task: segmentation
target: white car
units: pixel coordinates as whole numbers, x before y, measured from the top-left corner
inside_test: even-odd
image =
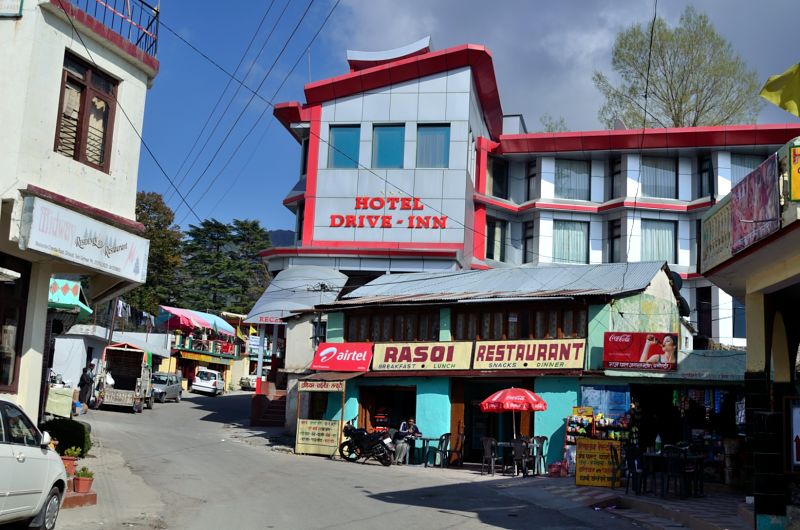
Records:
[[[215,396],[223,393],[225,384],[224,380],[220,372],[206,369],[201,369],[197,373],[191,388],[191,392],[200,392],[209,393]]]
[[[16,521],[26,521],[30,528],[53,530],[56,525],[56,521],[67,484],[67,478],[64,466],[58,454],[48,446],[52,440],[47,432],[41,433],[20,408],[0,397],[0,524]]]

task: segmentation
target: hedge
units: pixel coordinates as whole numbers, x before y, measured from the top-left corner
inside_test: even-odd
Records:
[[[90,431],[88,424],[74,420],[63,418],[58,418],[46,422],[41,425],[41,431],[47,431],[53,439],[58,440],[57,451],[60,455],[67,449],[71,447],[78,447],[81,451],[81,457],[85,457],[89,452],[92,446]]]

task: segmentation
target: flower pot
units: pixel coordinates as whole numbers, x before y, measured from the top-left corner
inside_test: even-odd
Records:
[[[90,491],[93,480],[93,478],[75,477],[73,480],[73,488],[74,492],[79,493],[86,493]]]
[[[78,459],[77,457],[60,456],[64,465],[67,476],[71,476],[75,474],[76,463]]]

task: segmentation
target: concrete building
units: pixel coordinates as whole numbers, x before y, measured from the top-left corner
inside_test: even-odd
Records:
[[[298,181],[282,202],[297,216],[295,246],[263,251],[270,271],[277,272],[296,265],[317,265],[341,270],[356,284],[386,272],[411,272],[503,267],[522,264],[663,261],[684,280],[680,292],[690,305],[690,319],[701,337],[736,346],[744,345],[744,314],[741,303],[714,286],[699,274],[699,220],[704,212],[780,145],[800,133],[798,124],[551,133],[529,133],[521,116],[504,115],[490,52],[482,46],[466,45],[431,52],[429,38],[407,47],[385,52],[348,52],[349,73],[305,85],[305,101],[276,104],[275,115],[301,145]]]
[[[134,218],[141,128],[147,90],[159,70],[156,56],[158,11],[141,0],[128,1],[124,10],[115,10],[102,2],[70,2],[63,0],[18,1],[3,2],[0,23],[0,60],[5,70],[0,79],[0,116],[4,117],[0,135],[0,268],[5,272],[0,289],[0,392],[11,395],[32,417],[38,416],[49,282],[52,275],[72,274],[90,277],[87,293],[90,304],[109,299],[146,281],[149,242],[140,236],[143,228]]]

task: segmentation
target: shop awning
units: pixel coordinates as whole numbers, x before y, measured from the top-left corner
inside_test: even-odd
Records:
[[[300,380],[313,381],[347,381],[363,375],[363,372],[317,372],[319,373],[310,374],[299,378]]]
[[[233,336],[235,332],[234,328],[221,317],[207,313],[193,310],[160,305],[161,312],[155,320],[160,324],[167,322],[169,327],[174,329],[181,328],[185,329],[202,328],[212,330],[224,334]]]
[[[336,300],[347,280],[347,276],[330,268],[311,266],[297,266],[281,271],[275,277],[247,315],[245,323],[254,324],[262,324],[273,323],[278,319],[286,318],[294,313],[305,311],[312,309],[317,305],[329,304]]]
[[[85,317],[93,313],[92,309],[85,303],[86,299],[79,282],[67,280],[51,278],[48,293],[48,308],[71,310],[77,309],[80,313],[79,319]]]

